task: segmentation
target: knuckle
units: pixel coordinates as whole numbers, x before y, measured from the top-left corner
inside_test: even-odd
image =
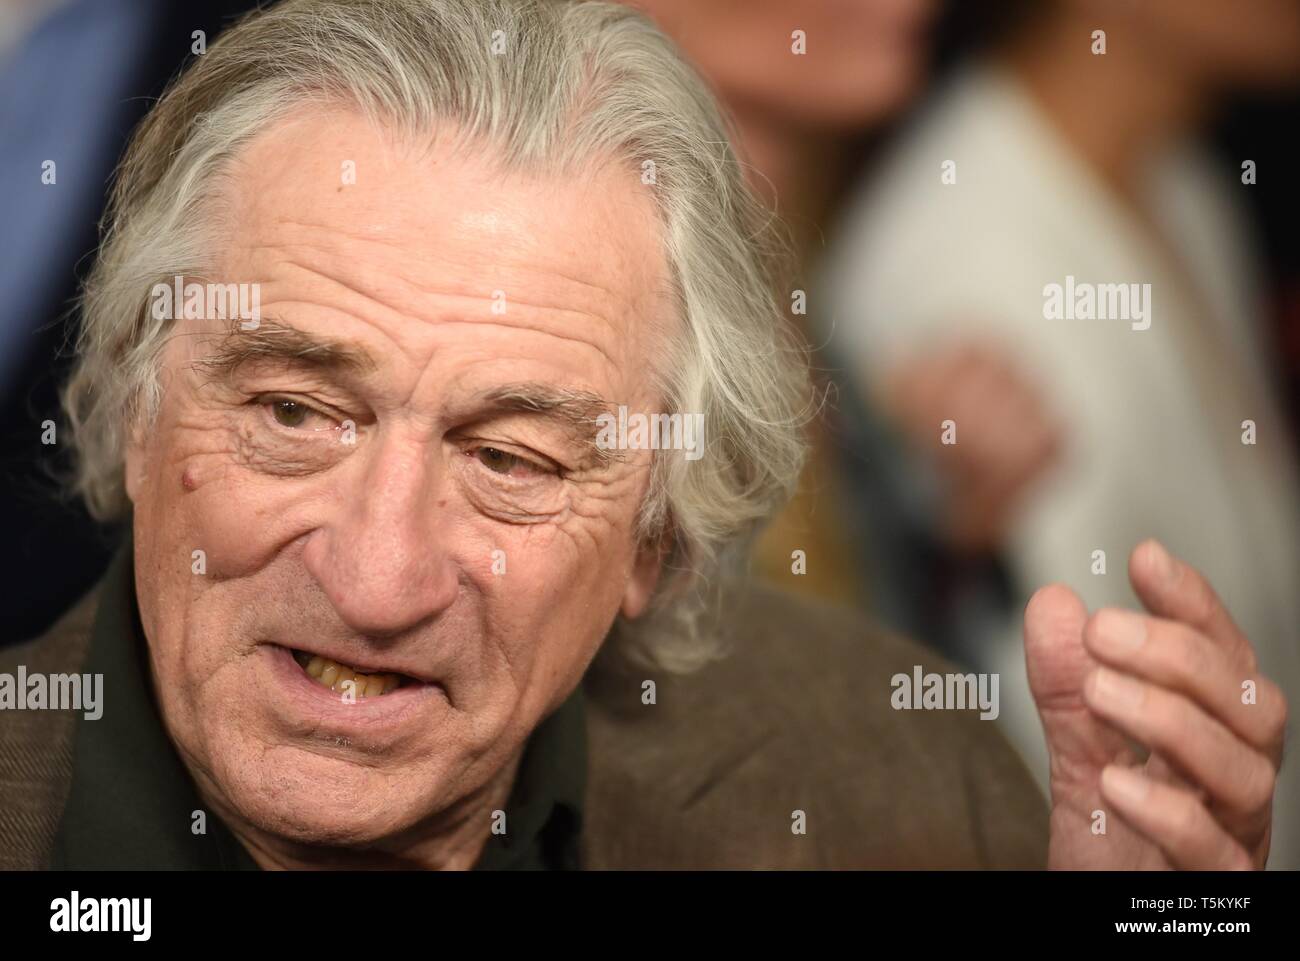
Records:
[[[1242,780],[1241,792],[1242,802],[1247,809],[1253,811],[1270,807],[1276,786],[1276,772],[1270,763],[1257,756],[1249,766]]]
[[[1221,670],[1223,663],[1221,658],[1215,659],[1215,652],[1210,643],[1198,634],[1181,627],[1170,630],[1158,630],[1160,653],[1177,676],[1188,678],[1211,677],[1217,668]]]
[[[1246,703],[1244,698],[1240,710],[1245,711],[1257,711],[1262,717],[1257,727],[1251,726],[1260,733],[1255,736],[1270,744],[1283,740],[1289,719],[1289,705],[1284,693],[1278,685],[1266,677],[1245,678],[1242,683],[1244,689],[1245,680],[1252,680],[1256,686],[1256,697],[1254,703]]]
[[[1275,713],[1273,717],[1273,732],[1275,736],[1280,738],[1284,733],[1287,727],[1290,712],[1288,700],[1281,688],[1271,681],[1265,680],[1266,688],[1270,705],[1275,705]]]

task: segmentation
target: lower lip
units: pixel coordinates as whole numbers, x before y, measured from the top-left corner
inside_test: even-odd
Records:
[[[445,693],[440,685],[407,680],[403,685],[386,694],[370,697],[357,697],[351,702],[345,701],[341,692],[331,690],[310,677],[294,657],[291,649],[279,645],[265,644],[261,649],[270,666],[273,682],[299,713],[315,721],[328,722],[331,730],[377,731],[402,725],[408,717],[426,710],[433,702],[447,704]]]

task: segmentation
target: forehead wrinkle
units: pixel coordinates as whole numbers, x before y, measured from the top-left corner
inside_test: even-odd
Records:
[[[538,275],[543,280],[558,280],[594,293],[612,305],[630,307],[611,287],[605,284],[582,279],[553,264],[502,263],[495,259],[485,259],[475,263],[453,259],[438,251],[419,253],[420,264],[443,264],[467,276],[495,274],[494,285],[504,288],[515,286],[527,288],[536,286],[531,278],[514,285],[499,278],[502,270]],[[313,231],[317,234],[341,234],[351,241],[358,241],[386,248],[399,255],[397,263],[383,267],[383,274],[423,293],[440,293],[436,285],[403,269],[411,254],[411,244],[363,232],[344,230],[335,225],[311,225],[303,222],[280,220],[279,225],[288,224]],[[330,243],[307,239],[290,241],[266,241],[241,245],[246,250],[285,251],[299,249],[318,252],[335,261],[341,273],[355,263],[355,255],[340,259],[340,252]],[[334,274],[291,257],[283,257],[279,262],[307,271],[339,284],[348,290],[400,311],[397,307]],[[533,302],[531,306],[558,310],[567,309]],[[466,291],[482,290],[481,286],[458,284]],[[510,297],[510,303],[526,303]],[[499,257],[499,248],[493,251],[493,257]]]
[[[596,349],[611,365],[616,363],[609,350],[597,339],[590,340],[576,336],[563,334],[539,324],[513,323],[471,320],[467,309],[454,318],[435,320],[436,325],[459,322],[492,326],[513,330],[522,329],[552,336]],[[376,304],[401,317],[409,317],[411,308],[399,306],[332,275],[289,258],[278,261],[280,265],[297,269],[336,285],[372,304]],[[506,296],[507,309],[517,307],[547,313],[576,316],[585,326],[594,320],[600,322],[616,340],[619,324],[599,313],[581,309],[514,298]],[[442,300],[461,300],[473,303],[475,312],[481,312],[482,303],[489,299],[480,294],[435,291],[429,285],[413,283],[408,277],[395,276],[419,290],[427,297]],[[630,305],[624,305],[629,314],[629,326],[635,314]],[[590,288],[600,290],[613,299],[609,291],[589,283]],[[388,335],[396,344],[395,335]],[[550,271],[538,271],[552,276]],[[371,324],[381,329],[383,325]]]
[[[370,233],[342,231],[337,225],[317,224],[291,219],[280,219],[278,224],[302,228],[315,234],[328,233],[343,233],[350,239],[385,247],[401,255],[410,255],[409,243]],[[532,267],[513,265],[510,269],[519,269],[545,274],[598,293],[611,299],[617,299],[612,289],[604,284],[582,279],[551,265]],[[499,265],[479,263],[475,264],[453,259],[439,252],[436,256],[421,256],[423,263],[438,262],[458,269],[467,273],[480,273]],[[298,247],[319,251],[328,255],[338,253],[330,245],[312,240],[278,242],[246,245],[248,249],[281,247],[286,248]],[[414,288],[424,289],[427,285],[404,272],[400,262],[390,273]]]
[[[508,324],[493,321],[465,320],[457,318],[440,321],[438,326],[447,326],[464,324],[479,328],[485,327],[513,331],[523,330],[577,344],[595,350],[616,370],[620,369],[618,364],[603,346],[592,341],[575,336],[561,334],[543,327],[516,323]],[[575,312],[588,319],[592,316]]]

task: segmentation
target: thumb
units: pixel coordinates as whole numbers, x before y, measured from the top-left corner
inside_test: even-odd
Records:
[[[1071,589],[1058,583],[1037,590],[1027,605],[1024,620],[1025,653],[1029,685],[1044,727],[1050,759],[1053,796],[1067,786],[1095,789],[1100,770],[1124,748],[1124,739],[1117,731],[1090,712],[1083,698],[1084,681],[1097,664],[1085,650],[1083,637],[1088,617],[1084,604]]]

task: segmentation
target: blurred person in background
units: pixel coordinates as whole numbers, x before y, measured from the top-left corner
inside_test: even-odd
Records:
[[[252,0],[194,0],[180,5],[157,0],[0,0],[0,291],[0,527],[10,548],[5,554],[0,612],[0,646],[35,637],[101,576],[122,531],[98,527],[77,501],[59,497],[57,480],[66,446],[50,424],[59,420],[57,390],[70,365],[66,349],[79,327],[73,299],[97,242],[97,229],[111,175],[129,132],[186,59],[199,54],[233,16],[252,6]]]
[[[895,584],[888,596],[929,619],[946,603],[949,652],[1004,679],[1001,723],[1044,784],[1050,775],[1025,676],[1019,619],[1032,588],[1057,580],[1075,584],[1088,608],[1135,603],[1119,560],[1146,536],[1158,537],[1203,569],[1259,648],[1261,665],[1293,699],[1300,693],[1300,518],[1293,437],[1278,405],[1250,237],[1235,208],[1255,178],[1285,178],[1292,170],[1207,154],[1197,139],[1226,94],[1292,88],[1300,79],[1300,4],[1290,0],[1116,3],[1100,0],[980,4],[1000,29],[990,52],[960,70],[917,120],[852,207],[828,268],[830,349],[914,454],[906,508],[933,540],[922,548],[889,537],[861,538],[877,555],[872,570],[888,578],[891,558],[934,552],[957,574],[952,585]],[[1300,868],[1300,768],[1292,764],[1280,774],[1273,866]],[[975,584],[999,557],[1005,562],[1001,599]],[[899,507],[865,504],[897,532],[898,518],[879,516]]]
[[[827,230],[875,137],[922,89],[927,71],[931,29],[939,6],[936,0],[690,0],[626,0],[658,23],[679,45],[714,89],[730,116],[735,144],[750,183],[784,224],[795,247],[801,277],[813,277],[822,258]],[[846,497],[839,480],[836,412],[843,404],[843,386],[828,395],[821,417],[811,426],[813,450],[796,499],[767,529],[755,548],[757,572],[794,591],[864,608],[866,587],[845,515],[859,500]],[[796,309],[792,290],[791,321],[811,337],[808,319],[821,309],[818,290],[799,280],[805,303]]]

